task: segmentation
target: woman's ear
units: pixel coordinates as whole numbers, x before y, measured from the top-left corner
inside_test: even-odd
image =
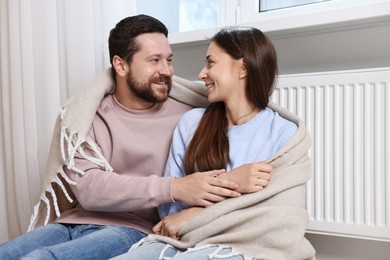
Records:
[[[240,68],[239,75],[240,79],[242,79],[246,77],[247,75],[247,69],[245,63],[243,59],[240,59]]]
[[[112,62],[114,68],[118,76],[123,77],[126,75],[127,67],[127,62],[121,58],[119,56],[115,55]]]

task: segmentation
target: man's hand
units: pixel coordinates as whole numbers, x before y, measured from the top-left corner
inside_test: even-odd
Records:
[[[264,162],[260,162],[254,163],[245,164],[237,168],[236,168],[229,172],[219,175],[218,178],[229,180],[239,184],[238,192],[243,193],[250,193],[255,192],[261,190],[268,185],[268,181],[270,180],[270,174],[272,170],[272,166]]]
[[[194,207],[186,209],[171,215],[165,217],[157,224],[153,227],[153,232],[160,235],[171,237],[177,240],[180,240],[178,233],[180,230],[184,225],[186,223],[192,219],[198,214],[202,211],[204,210],[204,208],[198,207]]]
[[[238,189],[238,184],[228,180],[212,177],[217,176],[225,172],[225,170],[221,170],[215,170],[204,172],[199,172],[191,174],[181,178],[174,179],[173,183],[172,194],[174,199],[181,201],[187,205],[196,206],[201,206],[206,207],[230,197],[239,197],[241,194],[235,190]]]

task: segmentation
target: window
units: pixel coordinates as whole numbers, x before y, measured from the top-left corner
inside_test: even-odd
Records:
[[[154,0],[136,0],[136,13],[150,15],[162,21],[168,28],[170,33],[175,32],[182,32],[216,27],[218,25],[219,9],[219,0],[172,0],[168,1]]]
[[[259,12],[268,11],[278,9],[285,8],[302,5],[310,4],[327,1],[331,1],[329,0],[278,0],[280,1],[272,0],[259,0]]]
[[[314,26],[326,27],[330,27],[337,24],[346,24],[365,19],[373,19],[377,16],[382,16],[386,13],[385,8],[388,8],[389,1],[385,0],[333,0],[315,1],[311,4],[304,4],[307,0],[288,1],[266,0],[241,0],[238,14],[238,23],[254,24],[264,31],[271,31],[294,30],[297,28],[306,28]],[[286,3],[293,4],[298,4],[299,6],[294,5],[288,8],[283,7]],[[270,11],[258,11],[268,9]]]

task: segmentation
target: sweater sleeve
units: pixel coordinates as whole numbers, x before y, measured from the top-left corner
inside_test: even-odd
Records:
[[[120,212],[135,211],[156,207],[163,203],[173,201],[171,194],[171,188],[173,177],[161,177],[156,175],[144,176],[140,176],[136,174],[119,174],[116,172],[107,171],[101,166],[94,163],[87,159],[79,157],[75,159],[75,165],[77,169],[83,171],[83,175],[71,169],[65,169],[65,171],[70,178],[78,184],[76,185],[71,185],[72,190],[78,201],[83,208],[90,211]],[[95,152],[90,148],[84,148],[85,157],[89,156],[94,158]],[[94,140],[94,133],[92,128],[90,134]],[[98,151],[101,153],[101,148],[97,146]]]

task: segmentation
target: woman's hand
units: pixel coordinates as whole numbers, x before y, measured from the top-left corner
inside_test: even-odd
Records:
[[[157,224],[153,227],[153,232],[160,235],[171,237],[177,240],[180,240],[178,233],[183,226],[192,219],[198,214],[205,209],[201,207],[193,207],[191,208],[185,209],[181,211],[171,215],[165,217]]]
[[[238,192],[243,193],[250,193],[262,190],[263,188],[267,186],[270,179],[270,174],[272,170],[272,166],[264,162],[259,162],[257,163],[253,163],[245,164],[226,173],[220,174],[217,178],[222,178],[239,184]]]
[[[197,172],[181,178],[175,178],[172,187],[172,195],[174,199],[182,202],[188,205],[205,207],[210,206],[217,202],[219,202],[231,197],[239,197],[241,194],[235,190],[239,187],[239,185],[227,179],[214,178],[211,176],[217,176],[225,172],[224,168],[219,170],[214,170],[203,172]]]

